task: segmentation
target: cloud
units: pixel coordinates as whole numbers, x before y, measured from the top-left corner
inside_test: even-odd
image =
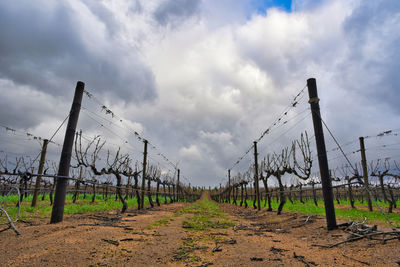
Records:
[[[199,136],[203,139],[209,140],[216,143],[225,145],[231,143],[232,135],[228,132],[213,132],[215,133],[200,131]]]
[[[354,32],[349,31],[349,25],[358,12],[364,13],[361,2],[357,1],[320,1],[310,9],[311,2],[296,7],[298,12],[289,13],[278,9],[268,9],[266,15],[256,14],[243,24],[224,25],[214,28],[201,23],[181,28],[165,37],[157,46],[147,50],[157,81],[160,86],[160,106],[164,111],[165,118],[173,118],[174,126],[180,129],[181,140],[195,140],[208,156],[208,165],[219,164],[218,177],[225,177],[225,172],[246,150],[255,138],[272,123],[293,97],[305,84],[307,78],[316,77],[320,92],[322,113],[328,124],[340,140],[348,140],[362,135],[375,129],[380,129],[393,124],[393,120],[383,119],[385,112],[377,112],[375,100],[359,91],[361,81],[363,90],[375,89],[374,83],[369,79],[377,75],[368,68],[364,67],[350,55],[358,52],[360,46],[353,46],[350,36],[359,36],[358,30],[373,32],[374,28],[363,27]],[[262,156],[269,152],[278,151],[292,140],[300,137],[301,130],[307,130],[312,137],[311,120],[306,117],[306,113],[296,116],[308,107],[305,94],[301,107],[291,115],[295,119],[266,137],[260,145]],[[393,31],[400,23],[386,14],[384,18],[392,23],[385,28],[392,35],[377,39],[389,44],[384,54],[397,53],[395,42],[397,35]],[[214,145],[217,133],[230,133],[232,137],[226,144],[229,150]],[[390,64],[376,66],[376,73],[380,75],[391,69]],[[386,82],[395,88],[399,83],[395,77],[390,77]],[[373,52],[360,55],[363,60],[377,56]],[[348,80],[345,76],[356,75],[361,73],[357,80]],[[371,116],[377,120],[374,126],[368,126],[367,121],[371,122]],[[327,143],[330,147],[335,146],[327,134]],[[365,42],[353,42],[369,46],[372,40]],[[251,156],[244,160],[247,164],[251,164]],[[389,87],[388,91],[395,95],[396,91]],[[392,64],[397,64],[395,60],[387,59]],[[170,67],[170,62],[174,62],[174,68]],[[298,118],[306,119],[297,123]],[[374,16],[368,15],[367,17],[373,20]],[[378,76],[378,81],[382,81],[382,76]],[[355,129],[349,134],[349,128]],[[338,111],[347,110],[346,114]]]
[[[68,90],[67,85],[78,80],[84,81],[94,91],[100,94],[105,94],[129,101],[142,101],[154,99],[156,94],[152,72],[142,61],[136,49],[120,42],[115,33],[120,31],[121,26],[118,26],[109,10],[99,4],[91,3],[91,9],[83,3],[78,1],[40,1],[34,3],[30,1],[1,1],[0,6],[0,31],[3,37],[0,43],[0,78],[11,80],[16,83],[32,86],[41,91],[52,94],[65,95]]]
[[[180,157],[181,157],[186,160],[192,160],[196,161],[197,160],[201,160],[202,158],[201,152],[199,150],[196,145],[191,145],[188,147],[182,147],[179,152]]]
[[[12,127],[29,129],[46,120],[53,120],[59,116],[67,116],[60,111],[68,106],[59,99],[53,96],[35,90],[31,87],[23,85],[18,85],[8,80],[0,79],[0,94],[3,96],[0,100],[0,118],[1,124]]]
[[[196,15],[201,2],[201,0],[166,0],[159,5],[154,13],[154,17],[157,22],[162,25],[172,24],[173,25],[178,25],[184,20],[193,16]]]
[[[345,31],[348,51],[347,60],[341,63],[343,84],[351,84],[352,89],[365,97],[378,100],[383,104],[388,104],[399,115],[400,109],[398,102],[400,99],[400,92],[398,88],[400,81],[399,75],[395,72],[400,66],[400,56],[394,47],[399,47],[400,43],[400,36],[398,29],[400,22],[400,5],[399,1],[392,1],[376,1],[365,3],[360,3],[349,18],[347,18],[343,25]]]

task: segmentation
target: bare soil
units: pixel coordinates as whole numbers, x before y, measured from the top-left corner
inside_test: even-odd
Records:
[[[318,246],[336,243],[346,239],[348,234],[340,230],[327,231],[325,227],[325,218],[287,213],[277,216],[274,212],[262,211],[225,204],[220,204],[221,210],[228,214],[227,219],[235,223],[233,227],[200,231],[184,228],[182,222],[191,214],[181,214],[177,212],[190,204],[174,203],[140,212],[131,210],[122,215],[116,211],[66,216],[63,223],[50,224],[48,219],[39,219],[29,222],[19,222],[15,225],[22,234],[18,237],[11,229],[0,233],[0,266],[7,266],[369,266],[399,266],[396,262],[400,260],[400,240],[393,240],[385,243],[364,239],[331,248],[323,248]],[[377,227],[383,231],[383,227]]]

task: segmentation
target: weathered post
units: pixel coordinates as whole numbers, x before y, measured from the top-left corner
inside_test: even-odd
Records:
[[[146,140],[144,140],[144,149],[143,164],[142,177],[141,194],[141,209],[145,208],[144,207],[144,202],[145,184],[146,175],[147,159],[147,147],[148,141]]]
[[[40,160],[39,164],[38,173],[39,174],[36,178],[35,188],[34,189],[33,196],[32,200],[31,207],[36,207],[37,197],[39,193],[41,180],[41,174],[43,174],[43,170],[46,156],[47,147],[49,140],[45,139],[44,138],[42,148]]]
[[[333,194],[331,181],[330,177],[324,137],[321,119],[319,101],[317,90],[316,81],[314,78],[309,78],[307,82],[309,97],[309,103],[310,103],[315,135],[317,150],[318,157],[319,167],[321,178],[324,201],[326,215],[327,225],[328,230],[332,230],[337,228],[334,205],[333,200]]]
[[[260,210],[260,199],[259,188],[258,171],[258,158],[257,147],[257,143],[258,142],[254,141],[254,152],[255,170],[254,176],[255,182],[255,189],[257,205],[257,209]]]
[[[68,179],[63,177],[69,177],[69,171],[73,146],[77,123],[78,122],[81,105],[84,89],[84,83],[78,80],[76,87],[73,101],[70,112],[66,131],[59,165],[58,174],[59,178],[56,179],[57,181],[55,193],[54,204],[52,209],[52,213],[50,223],[57,223],[63,221],[63,214],[68,182]]]
[[[179,194],[180,190],[180,169],[178,169],[177,172],[177,199],[178,203],[180,199],[180,192]]]
[[[231,185],[231,171],[229,168],[228,173],[228,195],[227,202],[230,203]]]
[[[359,137],[360,146],[361,158],[361,162],[363,171],[364,185],[366,189],[366,195],[368,206],[369,211],[373,211],[371,198],[370,195],[369,183],[368,174],[366,157],[365,150],[364,141],[364,137]]]

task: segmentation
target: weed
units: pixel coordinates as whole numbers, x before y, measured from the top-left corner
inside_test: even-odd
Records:
[[[228,228],[234,225],[235,223],[226,220],[226,214],[221,212],[217,204],[213,202],[206,198],[203,199],[193,204],[178,212],[179,215],[186,214],[192,215],[182,222],[182,227],[188,229],[188,230],[201,231],[208,229],[223,229]]]
[[[155,227],[165,226],[168,225],[170,220],[169,217],[165,217],[165,218],[159,220],[145,227],[145,229],[150,230],[151,230]]]

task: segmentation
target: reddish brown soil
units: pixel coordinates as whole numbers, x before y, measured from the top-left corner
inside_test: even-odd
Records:
[[[235,226],[227,229],[215,229],[200,231],[182,228],[182,221],[192,215],[176,213],[187,204],[175,203],[139,213],[133,210],[121,215],[118,211],[67,216],[61,224],[49,224],[47,220],[34,220],[31,224],[19,222],[15,225],[22,234],[18,236],[11,230],[0,233],[0,266],[210,266],[308,266],[345,266],[397,266],[396,262],[400,260],[400,240],[389,241],[385,244],[370,240],[362,240],[328,249],[316,246],[336,243],[346,238],[348,234],[341,230],[325,231],[325,218],[314,216],[303,227],[307,216],[288,213],[278,216],[274,213],[265,211],[258,212],[250,208],[246,209],[221,203],[220,208],[228,214],[227,220],[235,222]],[[212,252],[218,246],[222,251]],[[251,258],[257,258],[261,261],[252,261]],[[118,240],[118,245],[111,243]]]

